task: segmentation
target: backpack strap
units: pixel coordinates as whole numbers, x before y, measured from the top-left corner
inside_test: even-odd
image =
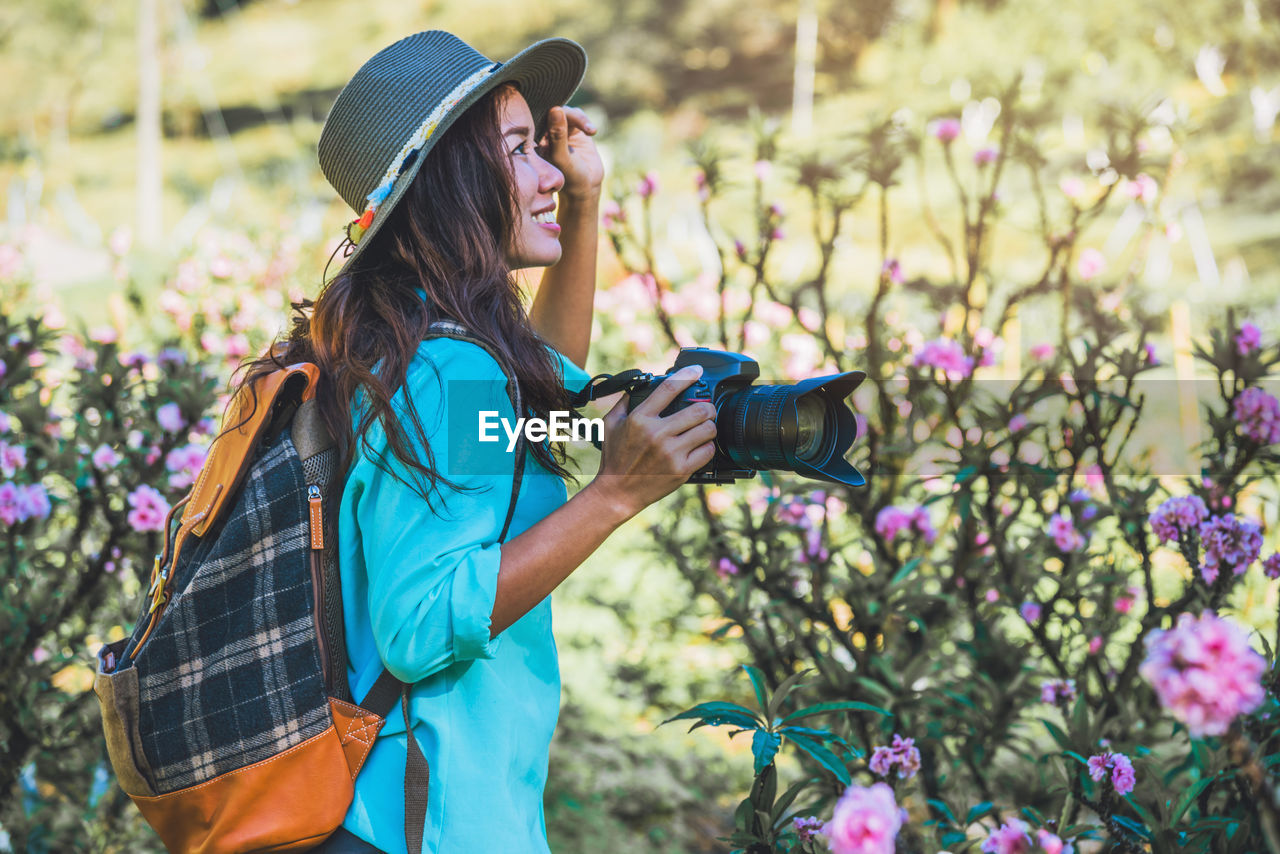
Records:
[[[399,680],[385,668],[359,705],[385,719],[399,698],[407,739],[404,785],[405,793],[405,837],[408,854],[421,854],[428,798],[430,768],[412,730],[409,712],[410,684]],[[465,327],[453,321],[441,320],[432,323],[424,340],[439,337],[447,337],[470,342],[484,349],[499,365],[508,378],[507,389],[517,417],[522,417],[523,407],[518,382],[513,371],[509,373],[499,352],[487,343],[471,335]],[[522,431],[517,436],[516,456],[512,490],[507,513],[497,542],[504,542],[509,531],[522,481],[525,455],[524,436]]]

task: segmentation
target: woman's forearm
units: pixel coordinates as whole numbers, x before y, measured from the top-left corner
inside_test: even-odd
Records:
[[[590,483],[556,510],[502,546],[501,561],[491,622],[491,638],[499,634],[545,598],[634,513],[616,502],[611,502]]]
[[[556,220],[562,227],[561,240],[562,254],[558,263],[545,269],[530,311],[530,323],[546,341],[580,367],[584,368],[589,348],[596,278],[599,202],[599,195],[579,198],[561,194]]]

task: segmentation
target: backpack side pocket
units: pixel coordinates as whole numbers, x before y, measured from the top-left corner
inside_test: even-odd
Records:
[[[100,652],[94,683],[94,690],[100,703],[103,726],[110,761],[120,786],[129,796],[153,796],[157,793],[151,782],[151,770],[142,747],[139,729],[139,687],[137,670],[131,667],[113,672],[106,672]],[[123,642],[117,642],[122,649]]]

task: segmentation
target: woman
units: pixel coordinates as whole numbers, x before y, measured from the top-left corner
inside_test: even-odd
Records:
[[[561,106],[581,81],[586,59],[579,45],[559,38],[536,43],[505,64],[493,63],[450,34],[429,31],[408,37],[374,56],[343,89],[326,122],[318,150],[325,175],[359,216],[347,232],[355,248],[293,331],[285,358],[313,360],[322,367],[321,406],[349,467],[339,507],[339,551],[351,693],[362,698],[384,668],[410,685],[406,715],[431,771],[421,850],[433,852],[547,852],[542,805],[548,750],[558,711],[560,687],[548,595],[622,523],[676,487],[712,458],[715,410],[702,403],[663,418],[658,413],[701,372],[695,369],[672,378],[631,414],[622,400],[606,415],[601,467],[593,480],[566,502],[562,454],[547,443],[530,443],[507,538],[501,542],[516,464],[505,443],[481,443],[476,418],[487,410],[513,422],[516,413],[504,389],[514,375],[528,414],[546,417],[585,383],[595,274],[596,224],[603,168],[590,137],[596,131],[582,111]],[[322,851],[413,851],[418,833],[405,828],[404,774],[408,744],[400,715],[391,715],[373,746],[342,829]],[[531,309],[526,312],[512,269],[547,266]],[[433,320],[455,320],[486,346],[450,338],[424,339]]]

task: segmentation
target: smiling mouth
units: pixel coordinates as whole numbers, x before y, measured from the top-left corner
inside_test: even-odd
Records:
[[[555,224],[555,216],[554,209],[533,215],[534,221],[543,224]]]

